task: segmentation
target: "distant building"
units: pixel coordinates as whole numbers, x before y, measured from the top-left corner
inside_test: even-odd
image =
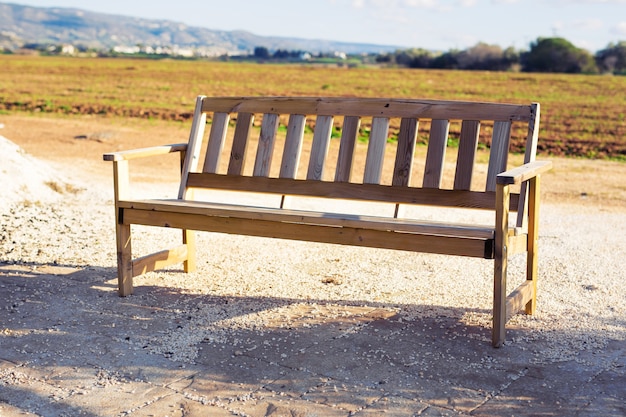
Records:
[[[75,55],[76,53],[76,49],[74,45],[69,44],[65,44],[61,46],[61,54],[64,55]]]

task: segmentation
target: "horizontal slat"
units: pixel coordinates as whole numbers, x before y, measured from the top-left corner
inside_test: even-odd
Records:
[[[532,299],[533,295],[533,284],[531,280],[526,281],[517,288],[507,297],[506,304],[506,317],[505,321],[508,321],[512,316],[516,314],[520,311],[525,309],[526,304]]]
[[[509,231],[514,234],[509,236],[508,249],[508,254],[512,255],[520,253],[525,253],[527,250],[528,234],[515,234],[516,232],[519,233],[519,228],[510,228]]]
[[[216,216],[280,222],[299,223],[345,227],[364,228],[378,230],[391,230],[400,232],[457,236],[480,239],[494,239],[494,227],[405,219],[396,219],[388,217],[342,214],[338,213],[259,207],[253,207],[214,203],[192,202],[177,200],[141,200],[139,201],[120,201],[117,207],[144,210],[152,212],[175,212],[208,216]]]
[[[108,161],[116,161],[129,160],[160,155],[177,152],[186,151],[187,147],[187,143],[181,143],[177,144],[174,144],[150,147],[116,152],[103,154],[103,160]]]
[[[221,112],[234,113],[238,112],[253,113],[297,114],[306,115],[392,117],[447,119],[454,120],[492,120],[507,121],[511,120],[526,121],[530,120],[531,114],[531,105],[525,105],[453,101],[442,101],[411,99],[342,98],[332,97],[230,97],[214,98],[205,97],[203,103],[203,112]]]
[[[136,276],[140,275],[163,268],[167,266],[183,262],[187,259],[187,245],[182,245],[169,250],[165,250],[132,260],[132,275]]]
[[[381,201],[393,203],[398,203],[485,209],[495,209],[495,192],[485,192],[458,190],[428,189],[385,185],[319,181],[282,178],[270,178],[201,173],[190,173],[187,185],[192,187],[264,193],[281,194],[372,201]],[[519,200],[519,194],[511,193],[510,207],[516,207]]]
[[[243,235],[267,237],[369,247],[454,255],[484,258],[491,241],[487,240],[434,235],[423,235],[397,232],[344,227],[323,226],[297,223],[281,223],[279,228],[276,222],[271,221],[221,217],[212,217],[199,214],[173,213],[126,209],[124,216],[128,223],[216,232]]]
[[[549,171],[552,167],[552,161],[534,161],[512,169],[502,173],[497,176],[497,183],[502,184],[518,184],[543,173]]]

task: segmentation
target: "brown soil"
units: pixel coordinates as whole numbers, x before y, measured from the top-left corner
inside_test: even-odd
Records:
[[[190,123],[140,119],[91,116],[59,117],[44,115],[1,115],[0,122],[4,127],[0,134],[22,147],[27,152],[42,159],[74,166],[76,176],[95,175],[111,178],[111,164],[103,161],[102,155],[107,152],[171,143],[187,142]],[[554,169],[543,177],[542,192],[545,201],[590,206],[600,206],[605,209],[620,210],[626,208],[626,163],[598,160],[577,159],[541,155],[537,158],[553,160]],[[134,161],[131,171],[136,179],[162,181],[176,178],[178,166],[177,157],[169,155],[162,157]]]

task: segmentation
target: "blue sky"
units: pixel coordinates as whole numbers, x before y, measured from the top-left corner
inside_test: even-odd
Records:
[[[314,0],[308,1],[290,0],[152,0],[148,2],[124,0],[8,0],[13,3],[42,7],[69,7],[107,13],[155,19],[173,20],[189,25],[221,30],[246,30],[258,35],[293,37],[426,48],[436,50],[465,49],[481,42],[519,49],[528,49],[530,43],[540,37],[562,36],[577,46],[593,52],[604,48],[611,42],[626,40],[626,0]]]

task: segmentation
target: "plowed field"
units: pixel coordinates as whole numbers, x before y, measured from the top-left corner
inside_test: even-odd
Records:
[[[242,63],[190,61],[84,58],[31,57],[7,55],[0,57],[0,112],[41,112],[66,115],[79,114],[149,118],[186,122],[191,118],[195,96],[199,94],[220,96],[265,95],[394,97],[523,103],[540,102],[542,107],[539,153],[626,160],[626,77],[579,75],[393,69],[369,68],[315,67],[308,65],[270,65]],[[512,148],[520,150],[524,132],[515,132]]]

